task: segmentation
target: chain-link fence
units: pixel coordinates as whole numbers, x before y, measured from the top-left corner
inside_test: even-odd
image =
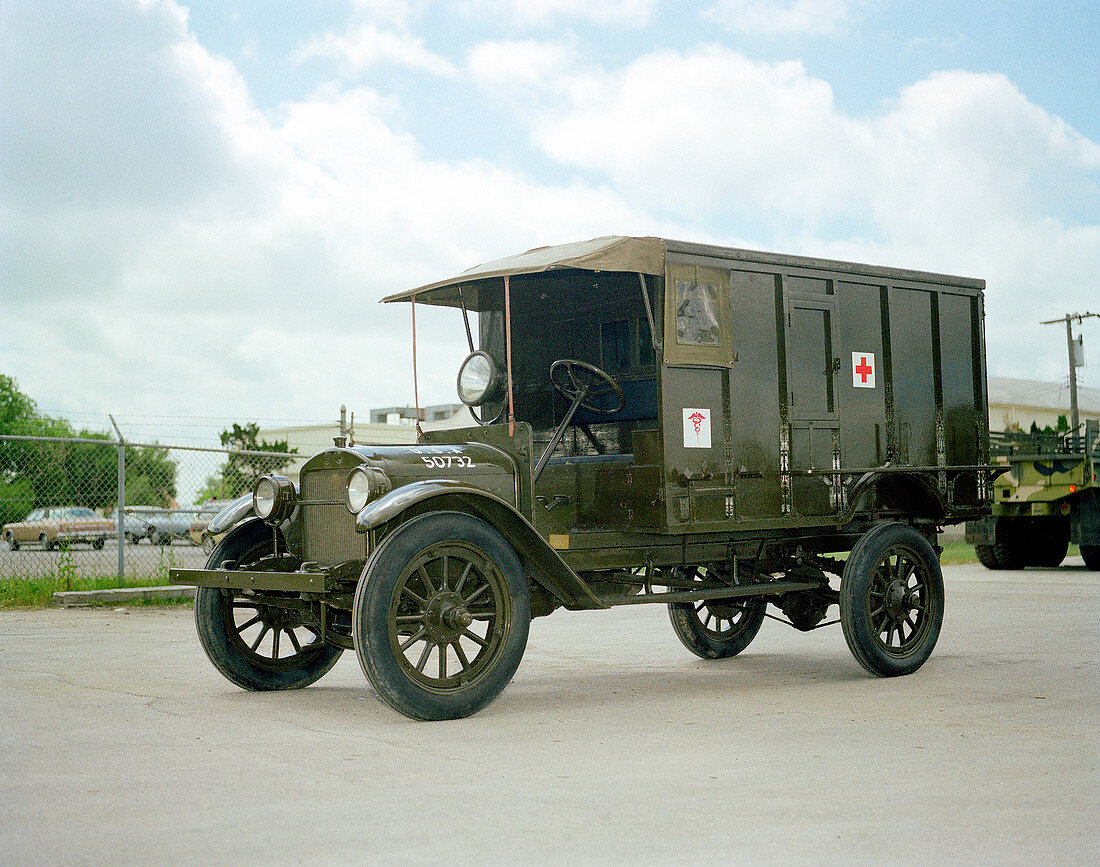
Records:
[[[64,570],[83,576],[116,576],[120,578],[149,578],[166,575],[169,568],[201,566],[215,542],[205,528],[223,504],[251,490],[257,477],[273,471],[294,477],[308,456],[268,451],[246,451],[123,442],[110,439],[0,436],[0,578],[41,577]]]

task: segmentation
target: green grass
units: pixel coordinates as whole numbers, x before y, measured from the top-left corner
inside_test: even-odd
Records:
[[[126,587],[148,587],[165,586],[169,583],[166,575],[139,577],[129,577],[120,581],[116,575],[82,576],[67,574],[62,570],[60,574],[49,574],[42,576],[20,576],[0,578],[0,609],[29,608],[43,608],[52,606],[53,593],[58,592],[114,589]],[[177,604],[164,601],[147,601],[142,600],[125,604]]]
[[[940,559],[941,564],[950,565],[974,563],[978,562],[975,550],[973,546],[961,540],[952,540],[944,543]]]

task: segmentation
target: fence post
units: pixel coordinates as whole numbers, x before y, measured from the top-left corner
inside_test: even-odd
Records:
[[[117,522],[118,576],[120,582],[124,579],[125,521],[125,440],[113,416],[108,415],[118,437],[118,499],[116,512]]]

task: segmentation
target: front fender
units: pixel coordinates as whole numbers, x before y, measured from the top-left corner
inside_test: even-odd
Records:
[[[357,514],[357,524],[361,533],[380,526],[396,517],[414,505],[430,498],[444,494],[465,494],[485,497],[496,501],[514,511],[511,505],[491,494],[453,480],[442,479],[416,481],[392,490],[366,506]]]
[[[208,531],[212,536],[225,532],[253,513],[253,496],[251,492],[234,500],[217,513],[208,525]]]
[[[477,516],[504,535],[533,579],[568,609],[597,609],[607,607],[535,529],[526,518],[509,503],[494,495],[458,482],[444,479],[414,482],[389,492],[367,506],[358,514],[357,525],[361,531],[372,530],[409,512],[420,514],[425,512],[424,504],[431,501],[431,509],[462,511]]]

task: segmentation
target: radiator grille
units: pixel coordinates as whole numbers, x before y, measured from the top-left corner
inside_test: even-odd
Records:
[[[348,510],[345,504],[347,468],[318,469],[302,474],[300,484],[303,559],[333,565],[351,560],[361,560],[366,558],[366,536],[355,532],[355,517]]]

